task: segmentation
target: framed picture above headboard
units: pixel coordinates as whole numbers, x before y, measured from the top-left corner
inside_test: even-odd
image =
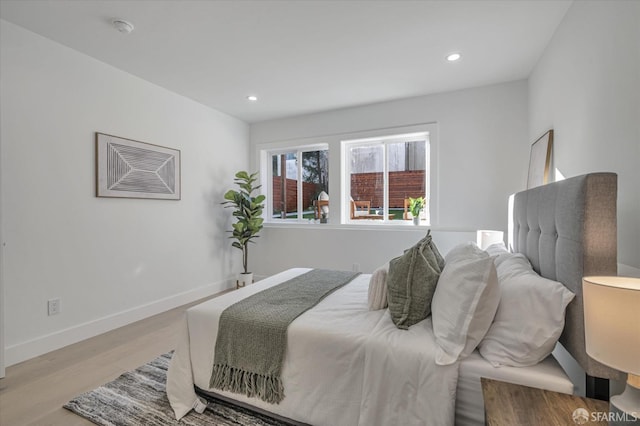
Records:
[[[553,148],[553,130],[549,130],[542,136],[532,144],[530,154],[528,174],[527,185],[527,189],[533,188],[539,186],[549,183],[551,177],[550,172]]]

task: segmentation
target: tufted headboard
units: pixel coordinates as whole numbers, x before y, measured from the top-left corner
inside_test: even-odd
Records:
[[[617,175],[613,173],[592,173],[538,187],[515,194],[513,202],[513,240],[513,251],[523,253],[530,261],[533,267],[541,276],[561,282],[576,295],[567,308],[564,330],[559,341],[586,372],[590,376],[609,379],[622,379],[624,375],[590,358],[586,353],[585,342],[582,288],[582,277],[593,275],[617,275],[617,230],[616,219]]]

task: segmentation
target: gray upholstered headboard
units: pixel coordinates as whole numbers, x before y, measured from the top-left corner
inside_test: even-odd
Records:
[[[533,267],[541,276],[561,282],[573,292],[576,296],[567,308],[565,326],[560,342],[590,376],[611,379],[622,379],[624,375],[590,358],[586,353],[585,340],[582,289],[582,277],[593,275],[617,275],[617,230],[616,219],[617,175],[613,173],[593,173],[572,178],[535,188],[515,194],[513,208],[513,250],[524,254],[530,261]]]

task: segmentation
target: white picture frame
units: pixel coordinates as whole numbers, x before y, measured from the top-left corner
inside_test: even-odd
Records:
[[[527,184],[527,189],[533,188],[539,186],[549,183],[552,159],[553,141],[553,130],[549,130],[531,145]]]
[[[155,199],[170,200],[181,200],[181,159],[179,150],[101,133],[96,133],[96,197],[103,197]]]

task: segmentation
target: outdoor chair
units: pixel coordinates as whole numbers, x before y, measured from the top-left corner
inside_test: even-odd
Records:
[[[371,205],[371,201],[359,201],[351,200],[351,207],[350,212],[351,210],[350,219],[370,219],[371,217],[370,213]]]
[[[409,200],[410,199],[406,198],[404,200],[404,208],[403,219],[406,220],[412,220],[413,216],[409,211],[408,209],[409,207]]]
[[[322,213],[325,213],[325,215],[328,215],[328,212],[329,200],[317,200],[316,203],[316,210],[317,218],[322,218]],[[327,208],[322,208],[325,207]]]

